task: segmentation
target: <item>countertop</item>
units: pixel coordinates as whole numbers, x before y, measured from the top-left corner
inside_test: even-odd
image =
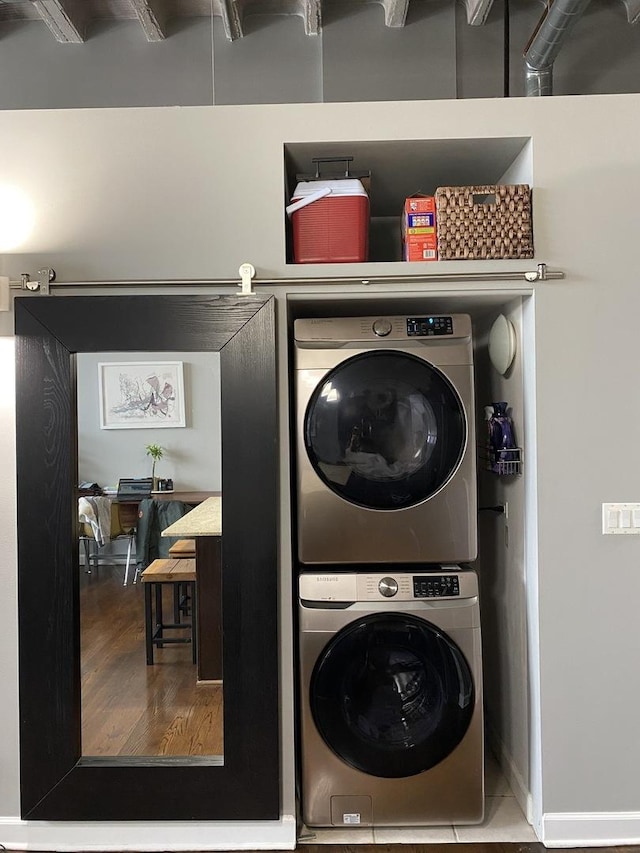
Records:
[[[222,496],[217,497],[209,497],[181,518],[162,531],[161,536],[168,537],[193,538],[200,536],[222,536]]]

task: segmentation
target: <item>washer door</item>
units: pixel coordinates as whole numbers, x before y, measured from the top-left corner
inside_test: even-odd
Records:
[[[310,686],[310,707],[317,728],[325,742],[341,760],[360,771],[378,777],[408,777],[425,771],[442,761],[462,740],[469,726],[474,708],[474,686],[469,666],[457,645],[437,628],[424,620],[407,614],[384,614],[366,617],[345,628],[326,646],[313,671]]]
[[[412,506],[428,499],[440,490],[454,474],[462,458],[466,442],[466,423],[462,402],[447,378],[431,364],[411,355],[395,351],[378,351],[355,356],[345,361],[327,375],[311,397],[304,419],[304,440],[309,460],[321,480],[333,491],[349,502],[372,509],[394,510]]]

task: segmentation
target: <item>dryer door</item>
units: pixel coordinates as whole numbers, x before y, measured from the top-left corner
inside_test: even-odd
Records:
[[[467,440],[466,420],[460,398],[447,378],[434,366],[412,355],[394,351],[378,351],[358,355],[345,361],[327,375],[311,397],[305,414],[304,439],[308,457],[317,474],[328,487],[349,502],[372,509],[393,510],[409,507],[426,500],[438,492],[454,474],[462,458]]]
[[[326,743],[340,759],[360,771],[378,777],[408,777],[427,770],[446,758],[463,739],[473,716],[475,694],[471,671],[461,651],[453,641],[429,622],[407,614],[381,614],[362,618],[339,632],[325,648],[314,669],[310,685],[310,705],[315,725]]]

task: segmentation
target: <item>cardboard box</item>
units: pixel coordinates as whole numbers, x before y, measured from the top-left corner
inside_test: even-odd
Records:
[[[437,245],[435,197],[417,194],[406,198],[402,218],[402,258],[406,261],[437,261]]]

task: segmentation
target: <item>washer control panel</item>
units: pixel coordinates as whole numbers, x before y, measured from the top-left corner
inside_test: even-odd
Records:
[[[398,606],[402,602],[421,601],[427,599],[467,599],[478,595],[477,577],[474,572],[442,566],[432,572],[423,570],[418,575],[406,570],[392,574],[380,573],[375,574],[338,572],[332,573],[303,572],[299,578],[300,600],[312,602],[352,603],[357,602],[388,602],[389,606]]]
[[[423,576],[413,576],[413,590],[415,598],[451,597],[460,595],[460,590],[459,579],[457,575],[423,575]]]
[[[407,318],[406,322],[407,334],[410,337],[423,336],[429,337],[434,336],[453,335],[453,316],[425,316],[427,317]]]

